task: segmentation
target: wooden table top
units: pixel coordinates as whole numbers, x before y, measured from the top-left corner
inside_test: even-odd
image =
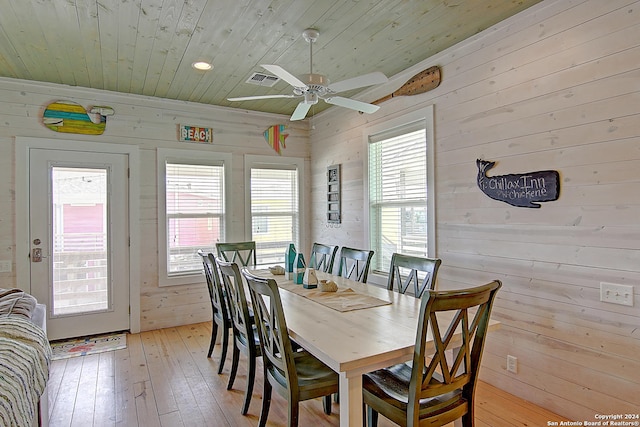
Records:
[[[410,295],[404,295],[369,284],[364,284],[340,277],[317,272],[318,279],[330,279],[335,281],[341,290],[349,288],[360,294],[370,296],[391,302],[391,304],[342,312],[328,307],[304,297],[286,290],[293,282],[285,276],[272,275],[268,270],[253,270],[254,274],[275,279],[282,288],[281,297],[288,327],[293,339],[337,372],[359,371],[364,372],[389,365],[389,360],[409,360],[414,346],[420,305],[420,300]]]

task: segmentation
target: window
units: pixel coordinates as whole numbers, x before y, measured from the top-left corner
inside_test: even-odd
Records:
[[[300,229],[301,218],[300,211],[300,185],[302,174],[303,162],[299,159],[294,159],[252,156],[246,156],[246,162],[245,169],[249,175],[248,193],[250,217],[247,222],[250,226],[251,234],[250,239],[256,242],[257,264],[262,265],[269,265],[280,264],[284,263],[284,253],[290,243],[294,243],[299,250],[301,246]]]
[[[196,252],[200,249],[215,253],[215,243],[225,240],[225,174],[229,168],[230,156],[203,152],[164,150],[158,150],[158,159],[160,175],[158,186],[159,190],[158,205],[160,254],[160,285],[191,283],[201,279],[202,261]]]
[[[427,121],[423,117],[419,120],[403,123],[399,125],[394,123],[368,130],[366,135],[368,148],[368,203],[369,237],[370,246],[374,251],[371,267],[373,273],[388,273],[390,262],[394,252],[425,257],[434,252],[433,219],[433,208],[429,206],[432,198],[428,176],[430,151],[427,142],[430,134]]]

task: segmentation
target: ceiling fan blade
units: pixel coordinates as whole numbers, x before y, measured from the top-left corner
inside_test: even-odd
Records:
[[[328,104],[336,105],[347,108],[370,114],[376,112],[380,108],[379,106],[339,96],[334,96],[325,99],[325,102],[330,103]]]
[[[281,67],[277,65],[261,64],[262,67],[268,71],[274,74],[278,77],[290,84],[291,86],[299,88],[305,88],[308,86],[303,82],[296,77]]]
[[[305,103],[304,101],[303,101],[298,104],[289,121],[293,121],[300,120],[304,119],[312,104]]]
[[[385,83],[389,80],[383,73],[379,72],[371,73],[344,80],[331,84],[328,87],[329,91],[335,93],[341,92],[362,87]]]
[[[292,98],[296,97],[296,95],[288,94],[276,94],[272,95],[263,95],[251,96],[239,97],[227,98],[228,101],[238,101],[257,100],[265,99],[288,98]]]

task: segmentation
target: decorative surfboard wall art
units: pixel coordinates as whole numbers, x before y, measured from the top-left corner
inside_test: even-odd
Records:
[[[274,125],[265,130],[263,134],[266,141],[278,154],[281,154],[282,149],[286,148],[285,140],[290,134],[283,133],[287,127],[286,125]]]
[[[105,106],[95,106],[86,111],[83,107],[76,103],[71,101],[63,101],[59,100],[48,105],[44,111],[43,116],[43,122],[45,126],[54,131],[58,132],[93,135],[99,135],[104,132],[106,125],[106,117],[114,114],[113,108]]]
[[[501,201],[517,207],[538,208],[541,206],[538,202],[544,202],[558,200],[560,189],[559,173],[553,170],[549,170],[505,175],[487,176],[487,171],[495,166],[495,162],[477,159],[476,163],[478,168],[477,183],[478,187],[488,196],[493,199]]]

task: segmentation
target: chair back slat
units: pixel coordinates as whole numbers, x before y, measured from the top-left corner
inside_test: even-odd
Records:
[[[216,264],[214,255],[211,253],[206,254],[203,250],[198,250],[198,255],[202,258],[204,272],[211,301],[214,311],[213,315],[227,319],[229,318],[228,306],[226,302],[225,296],[221,282],[220,275]]]
[[[261,278],[252,274],[244,267],[242,273],[246,280],[249,288],[254,312],[254,317],[258,332],[262,350],[265,372],[269,375],[278,375],[287,379],[288,387],[297,387],[298,382],[293,355],[292,345],[289,336],[281,300],[276,280]]]
[[[397,291],[404,294],[410,289],[417,298],[421,297],[425,290],[431,290],[435,288],[437,272],[442,260],[400,254],[395,252],[392,257],[388,278],[387,289]],[[403,276],[403,273],[408,271],[407,275]]]
[[[311,250],[309,266],[310,268],[327,273],[332,273],[335,257],[338,247],[336,246],[332,246],[319,243],[314,243]]]
[[[340,262],[338,270],[338,275],[349,279],[355,280],[359,282],[366,283],[368,275],[371,259],[375,251],[371,250],[363,250],[346,247],[342,247],[340,253]]]
[[[238,265],[234,262],[227,262],[218,257],[216,263],[219,269],[229,305],[230,314],[235,331],[245,340],[247,346],[254,342],[254,338],[249,309],[243,281]]]
[[[496,294],[502,283],[497,280],[485,285],[470,289],[447,291],[428,290],[423,296],[421,302],[422,310],[419,322],[414,354],[412,375],[409,393],[409,404],[418,407],[420,400],[448,393],[457,390],[462,390],[463,395],[475,386],[479,365],[488,327],[491,310]],[[435,349],[432,355],[426,353],[426,337],[432,335]],[[447,352],[451,352],[453,356],[448,360],[446,356]],[[460,339],[455,339],[456,335],[460,335]]]
[[[248,241],[250,242],[218,243],[216,245],[218,256],[228,262],[238,263],[241,266],[249,266],[256,267],[256,245],[255,241]]]

